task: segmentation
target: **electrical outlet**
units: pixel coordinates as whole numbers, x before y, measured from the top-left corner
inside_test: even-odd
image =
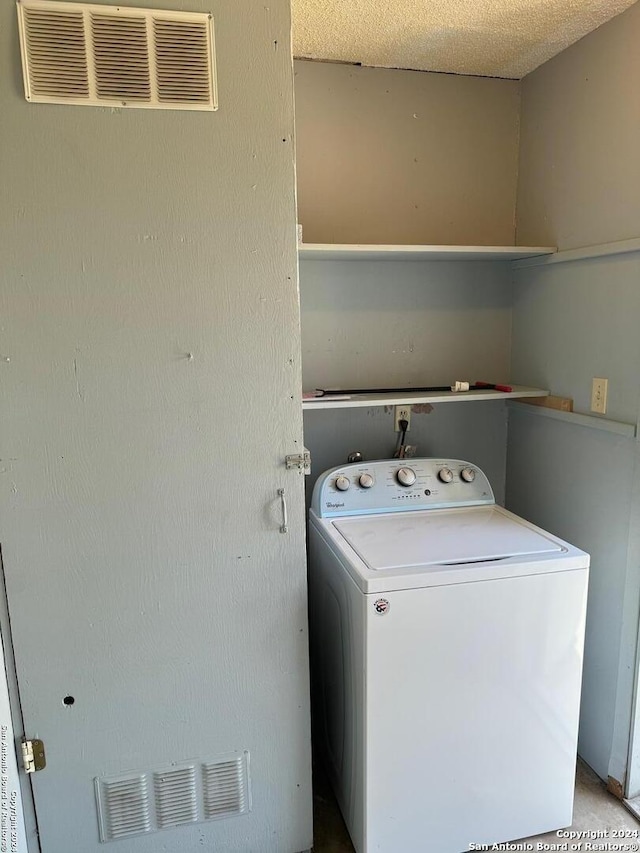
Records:
[[[405,420],[407,423],[407,431],[409,430],[411,417],[411,407],[409,406],[396,405],[394,408],[394,428],[395,432],[402,432],[400,425],[400,420]]]
[[[591,411],[596,413],[603,414],[607,413],[606,412],[608,387],[608,379],[604,378],[593,378],[592,383],[591,406]]]

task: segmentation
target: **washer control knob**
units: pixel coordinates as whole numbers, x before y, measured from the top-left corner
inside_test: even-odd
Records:
[[[343,475],[339,475],[335,481],[335,487],[340,491],[347,491],[351,485],[350,481],[347,477]]]
[[[411,468],[407,467],[401,467],[396,473],[396,477],[399,484],[403,486],[408,487],[414,484],[416,480],[416,475],[415,471]]]
[[[374,479],[372,475],[368,473],[362,473],[359,478],[359,484],[362,488],[367,489],[371,488],[374,484]]]
[[[438,470],[438,477],[441,482],[446,483],[451,483],[454,477],[453,472],[449,468],[445,467]]]
[[[474,482],[476,475],[476,471],[472,468],[467,467],[460,470],[460,475],[461,479],[468,483]]]

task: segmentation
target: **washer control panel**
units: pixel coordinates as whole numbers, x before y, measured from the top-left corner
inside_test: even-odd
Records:
[[[332,469],[321,475],[315,484],[311,507],[319,517],[343,516],[416,510],[450,508],[491,504],[495,503],[493,492],[486,475],[472,463],[463,460],[432,458],[405,459],[354,463]]]

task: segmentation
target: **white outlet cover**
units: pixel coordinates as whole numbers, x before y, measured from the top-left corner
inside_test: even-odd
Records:
[[[591,408],[592,412],[605,415],[607,406],[608,383],[608,379],[604,378],[594,377],[592,381]]]

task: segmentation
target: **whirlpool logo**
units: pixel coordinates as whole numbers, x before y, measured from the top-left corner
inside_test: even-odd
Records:
[[[329,500],[326,504],[327,509],[328,508],[335,508],[335,509],[344,507],[344,502],[339,502],[341,503],[335,502],[329,502]]]

